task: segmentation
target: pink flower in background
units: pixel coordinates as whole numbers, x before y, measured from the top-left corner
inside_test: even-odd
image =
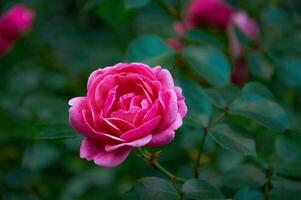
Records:
[[[234,13],[232,21],[234,25],[238,27],[241,32],[245,34],[244,35],[250,39],[256,39],[259,35],[259,28],[256,22],[245,13],[246,12],[239,11],[239,12]]]
[[[33,11],[21,4],[17,4],[11,8],[4,14],[0,17],[0,55],[8,52],[18,38],[22,35],[29,31],[32,25],[34,16]]]
[[[186,115],[187,109],[182,93],[181,88],[174,86],[173,79],[169,71],[158,66],[153,68],[141,63],[120,63],[113,66],[96,70],[90,75],[87,86],[87,95],[82,97],[77,97],[70,100],[69,118],[71,126],[80,133],[85,136],[80,149],[80,157],[89,160],[94,160],[95,164],[105,167],[115,167],[124,161],[132,149],[144,146],[153,147],[161,146],[169,143],[175,138],[175,130],[181,126],[183,117]]]
[[[167,45],[174,50],[179,52],[183,50],[185,46],[184,41],[183,43],[183,38],[185,34],[185,26],[182,22],[178,21],[175,21],[173,24],[173,28],[177,35],[177,37],[175,38],[170,38],[165,40]]]
[[[221,0],[193,0],[188,7],[185,19],[185,22],[188,28],[193,28],[198,27],[204,24],[210,25],[219,28],[226,29],[229,24],[231,20],[231,17],[233,13],[233,8]]]
[[[183,50],[185,46],[183,42],[180,38],[169,38],[171,39],[167,39],[165,40],[168,46],[176,51],[181,51]]]
[[[174,29],[178,36],[179,37],[184,37],[186,29],[184,24],[180,21],[175,21],[173,24],[173,29]]]

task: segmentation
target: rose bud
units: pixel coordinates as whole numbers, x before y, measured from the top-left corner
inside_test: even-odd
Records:
[[[16,39],[21,35],[29,31],[32,25],[33,17],[33,12],[28,8],[23,5],[19,4],[14,6],[3,15],[0,19],[0,32],[1,36],[12,40]]]
[[[187,108],[182,93],[181,88],[174,86],[173,79],[169,71],[158,66],[153,68],[141,63],[119,63],[119,64],[94,71],[89,77],[87,87],[87,95],[82,97],[77,97],[70,100],[69,118],[71,126],[77,131],[84,136],[80,149],[80,157],[89,160],[93,160],[96,165],[107,167],[114,167],[122,163],[127,157],[132,149],[145,146],[150,147],[156,147],[168,144],[175,138],[175,130],[182,125],[182,120],[186,114]]]
[[[185,19],[185,22],[188,28],[195,28],[200,26],[204,24],[210,25],[218,28],[225,29],[226,29],[230,22],[233,11],[232,7],[225,3],[224,1],[220,0],[193,0],[188,7]]]

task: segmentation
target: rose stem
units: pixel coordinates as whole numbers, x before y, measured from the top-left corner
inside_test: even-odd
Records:
[[[186,180],[173,174],[165,168],[157,161],[156,157],[153,157],[153,154],[152,154],[145,149],[138,148],[140,154],[143,159],[147,162],[153,167],[159,171],[167,177],[171,182],[175,182],[184,183]]]
[[[212,127],[222,119],[226,113],[226,110],[228,109],[223,109],[225,110],[218,115],[209,123],[207,127],[204,128],[204,133],[201,140],[200,146],[196,160],[194,168],[194,176],[195,178],[199,178],[199,172],[200,160],[202,156],[203,152],[203,149],[206,137],[208,133],[210,128]]]

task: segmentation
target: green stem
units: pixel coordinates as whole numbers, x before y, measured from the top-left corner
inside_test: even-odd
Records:
[[[267,169],[266,174],[266,180],[264,186],[263,185],[265,199],[268,199],[268,192],[270,191],[271,187],[270,188],[271,183],[271,179],[273,175],[273,168],[271,166]]]
[[[206,136],[207,135],[204,131],[204,134],[203,134],[200,146],[197,157],[196,162],[194,168],[194,176],[195,178],[199,178],[199,169],[200,161],[203,151],[203,147],[205,142]]]
[[[209,131],[209,129],[219,122],[224,116],[226,113],[226,109],[218,115],[209,123],[207,127],[204,128],[204,132],[202,137],[200,146],[198,154],[196,160],[194,168],[194,176],[195,178],[199,178],[199,171],[200,161],[203,153],[203,149],[206,137]]]
[[[157,158],[153,158],[151,153],[144,149],[138,148],[139,152],[142,158],[146,161],[153,167],[159,171],[167,177],[171,182],[175,182],[184,183],[186,180],[173,174],[161,165],[156,159]]]
[[[177,11],[177,10],[168,4],[163,0],[155,0],[167,13],[176,18],[180,20],[182,19],[181,13],[180,15]]]

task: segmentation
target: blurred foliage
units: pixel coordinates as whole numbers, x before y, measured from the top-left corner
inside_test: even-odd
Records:
[[[0,189],[1,199],[7,200],[70,199],[95,199],[99,200],[122,199],[192,199],[225,199],[231,198],[239,200],[276,199],[299,199],[301,195],[301,13],[301,3],[297,0],[254,0],[250,1],[228,0],[235,8],[246,10],[260,25],[261,34],[258,49],[243,38],[239,38],[244,46],[251,74],[248,83],[242,87],[231,85],[229,78],[233,63],[228,57],[229,51],[226,35],[206,28],[189,31],[184,37],[187,47],[180,53],[172,50],[165,43],[165,39],[177,36],[171,27],[175,18],[167,13],[160,5],[160,1],[140,0],[56,0],[49,1],[29,0],[18,1],[12,0],[0,0],[0,10],[3,12],[15,3],[22,2],[34,9],[36,13],[36,20],[32,31],[22,39],[18,41],[10,53],[0,58]],[[189,180],[182,185],[178,184],[172,186],[168,180],[147,165],[133,152],[124,164],[114,169],[99,168],[87,161],[79,158],[79,146],[82,138],[68,126],[68,101],[71,97],[85,95],[87,77],[93,70],[124,61],[139,61],[154,65],[159,64],[170,69],[177,84],[183,88],[189,110],[183,126],[178,132],[175,141],[163,148],[159,158],[160,162],[174,173]],[[204,151],[201,157],[200,179],[191,179],[193,165],[204,134],[209,134],[204,143]],[[165,0],[170,5],[183,10],[187,1]],[[223,118],[216,123],[211,122],[222,113]],[[212,129],[208,133],[205,128],[210,125]]]

